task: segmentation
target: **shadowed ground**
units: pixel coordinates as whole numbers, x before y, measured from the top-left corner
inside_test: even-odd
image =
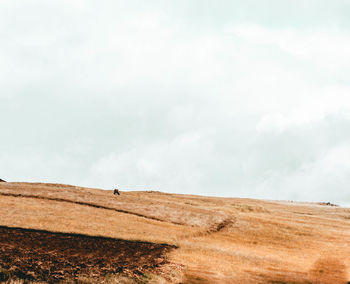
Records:
[[[123,273],[130,277],[138,277],[162,265],[166,264],[165,254],[176,247],[165,244],[158,244],[147,242],[140,242],[101,237],[95,237],[76,234],[56,233],[39,230],[32,230],[17,228],[12,228],[0,226],[0,266],[12,275],[22,279],[47,281],[52,282],[61,280],[78,279],[79,277],[98,278],[113,273]],[[6,279],[6,274],[1,276]]]

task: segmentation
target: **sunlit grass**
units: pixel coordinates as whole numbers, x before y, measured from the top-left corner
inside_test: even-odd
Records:
[[[262,201],[249,199],[218,198],[184,195],[166,194],[158,192],[122,192],[120,196],[113,196],[112,191],[58,185],[21,183],[5,183],[0,185],[0,193],[29,195],[44,198],[68,200],[67,202],[44,199],[8,196],[0,196],[0,225],[107,236],[125,239],[167,243],[180,246],[169,255],[171,262],[185,265],[181,271],[184,280],[214,283],[272,283],[276,281],[283,283],[318,283],[342,283],[350,278],[348,274],[350,266],[350,209],[305,203]],[[102,206],[110,209],[104,209],[73,203],[80,202]],[[223,228],[219,225],[226,220],[231,220]],[[117,212],[126,211],[133,214]],[[221,229],[215,233],[215,228]],[[333,257],[327,262],[329,256]],[[323,274],[320,270],[328,272]]]

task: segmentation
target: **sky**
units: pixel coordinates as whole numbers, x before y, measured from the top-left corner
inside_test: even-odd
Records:
[[[324,201],[350,205],[350,1],[289,0],[217,0],[151,0],[147,1],[91,0],[0,0],[0,178],[11,181],[62,183],[107,189],[136,190],[156,190],[167,192],[216,196],[305,201]]]

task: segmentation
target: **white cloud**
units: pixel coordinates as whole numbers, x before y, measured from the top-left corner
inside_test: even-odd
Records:
[[[154,189],[171,192],[199,192],[198,184],[201,178],[200,165],[201,160],[207,158],[211,151],[209,142],[202,138],[199,134],[190,133],[176,137],[171,141],[160,143],[154,143],[133,148],[126,152],[109,154],[105,157],[101,158],[90,167],[89,176],[83,183],[87,184],[99,184],[107,188],[113,186],[117,186],[123,189],[137,189],[141,190],[150,189]]]
[[[350,48],[350,36],[334,27],[327,29],[302,30],[294,28],[273,29],[264,27],[257,25],[235,25],[228,30],[237,36],[245,39],[255,44],[262,45],[273,45],[297,58],[309,61],[318,66],[323,68],[327,68],[333,71],[338,71],[339,68],[347,68],[350,61],[350,55],[348,51]]]
[[[349,157],[350,153],[350,144],[345,144],[330,149],[316,161],[303,165],[298,172],[293,175],[287,176],[280,185],[287,192],[294,192],[298,199],[298,200],[323,201],[339,202],[341,199],[349,203],[350,201],[350,195],[348,190],[348,186],[350,182],[350,160],[343,157]]]
[[[256,127],[258,131],[266,131],[273,130],[282,131],[289,127],[301,126],[319,121],[332,114],[341,113],[350,114],[350,97],[348,96],[350,89],[345,87],[329,86],[329,87],[304,90],[305,99],[298,106],[290,108],[290,109],[284,112],[274,113],[268,113],[262,116]]]

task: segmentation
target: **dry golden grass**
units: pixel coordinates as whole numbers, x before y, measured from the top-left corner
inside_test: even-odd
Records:
[[[0,183],[0,225],[107,236],[132,240],[140,240],[173,244],[180,246],[170,256],[172,262],[184,265],[183,274],[183,281],[189,283],[347,283],[350,279],[350,209],[309,203],[279,202],[247,199],[219,198],[185,195],[167,194],[156,192],[124,192],[119,196],[113,196],[112,191],[53,184],[15,183]]]

